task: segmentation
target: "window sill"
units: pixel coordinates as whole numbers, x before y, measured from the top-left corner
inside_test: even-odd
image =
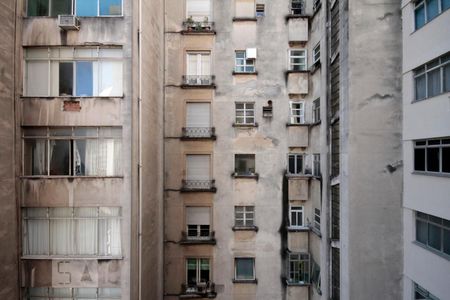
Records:
[[[233,279],[232,282],[238,284],[257,284],[258,282],[258,280],[256,279],[245,280],[243,279]]]
[[[258,173],[250,174],[242,174],[235,172],[231,174],[231,176],[236,179],[252,179],[259,180],[259,175]]]
[[[242,75],[251,75],[255,76],[259,74],[258,73],[257,71],[251,72],[241,72],[233,71],[232,74],[233,76]]]
[[[205,240],[199,239],[183,239],[179,241],[179,244],[182,245],[216,245],[217,243],[216,239],[212,238],[214,239],[203,239]]]
[[[285,73],[288,74],[303,73],[310,73],[310,70],[286,70]]]
[[[305,127],[311,126],[311,123],[306,123],[306,122],[304,123],[286,123],[286,127],[298,127],[307,126]]]
[[[309,287],[310,285],[310,283],[306,283],[298,282],[298,283],[287,281],[289,280],[286,280],[286,284],[287,286],[300,287]]]
[[[289,226],[285,228],[288,230],[286,231],[291,232],[309,232],[310,230],[310,228],[308,227],[293,227]]]
[[[422,171],[414,171],[410,174],[417,175],[422,175],[426,176],[439,177],[450,178],[450,173],[438,173]]]
[[[297,15],[293,14],[290,14],[285,16],[286,21],[288,21],[290,19],[302,19],[307,18],[307,19],[311,18],[311,15],[301,14]]]
[[[416,241],[413,241],[412,243],[417,246],[429,251],[445,259],[450,261],[450,255],[448,255],[435,249],[421,243]]]
[[[234,123],[233,122],[232,127],[239,128],[255,128],[259,127],[259,124],[258,123],[250,124],[240,124]]]
[[[122,256],[73,256],[53,255],[26,255],[21,257],[22,260],[121,260],[125,258]]]
[[[180,137],[180,140],[185,141],[195,141],[195,140],[199,141],[210,140],[215,141],[217,139],[216,135],[210,135],[212,136],[202,137],[194,137],[184,136]]]
[[[253,231],[258,232],[259,228],[256,226],[233,226],[232,229],[234,231]]]
[[[216,35],[216,31],[214,30],[182,30],[180,33],[183,35]]]
[[[69,101],[73,101],[89,99],[123,99],[126,97],[123,95],[121,96],[20,96],[20,98],[24,100],[29,99],[38,99],[53,100],[57,99]]]
[[[321,120],[318,121],[310,123],[309,124],[310,127],[314,127],[321,124]]]
[[[286,173],[285,176],[289,179],[308,179],[308,180],[313,178],[314,176],[311,174],[296,174]]]
[[[71,176],[57,175],[53,176],[39,175],[26,175],[24,176],[20,176],[20,179],[113,179],[117,178],[122,179],[125,177],[123,175],[111,176]]]
[[[256,22],[257,20],[257,18],[255,17],[233,17],[232,21],[235,22]]]
[[[189,84],[182,84],[179,86],[183,89],[216,89],[216,85],[214,84],[203,85]]]

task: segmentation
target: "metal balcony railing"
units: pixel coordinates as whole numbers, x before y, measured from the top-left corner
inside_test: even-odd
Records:
[[[182,284],[180,298],[191,298],[192,296],[196,296],[204,298],[215,298],[217,294],[215,288],[215,283],[211,282],[212,281],[208,281],[206,282],[201,282],[193,284]]]
[[[182,130],[182,137],[185,138],[214,138],[215,136],[215,128],[213,127],[183,127]]]
[[[182,180],[182,191],[213,191],[213,193],[216,189],[215,184],[215,180]]]
[[[215,77],[214,75],[184,75],[182,78],[182,84],[188,86],[213,86]]]
[[[186,33],[205,33],[214,32],[214,22],[203,21],[201,22],[190,21],[187,21],[183,22],[183,28]]]
[[[208,235],[204,235],[189,236],[186,231],[182,231],[182,236],[181,241],[187,243],[191,242],[208,243],[215,243],[215,231],[210,231]]]

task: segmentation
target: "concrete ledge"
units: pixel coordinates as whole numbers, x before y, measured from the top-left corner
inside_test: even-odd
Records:
[[[257,284],[258,282],[258,280],[257,279],[247,280],[236,279],[232,279],[232,282],[238,284]]]

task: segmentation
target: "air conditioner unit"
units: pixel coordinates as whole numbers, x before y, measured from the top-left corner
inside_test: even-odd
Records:
[[[61,29],[66,30],[79,30],[80,28],[80,24],[79,20],[76,16],[72,15],[58,15],[58,25]]]
[[[246,51],[246,58],[249,59],[256,59],[257,53],[257,49],[255,48],[247,48]]]

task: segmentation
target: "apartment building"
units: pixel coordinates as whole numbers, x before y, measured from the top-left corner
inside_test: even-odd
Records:
[[[403,202],[404,288],[404,299],[449,299],[450,287],[446,283],[450,275],[450,205],[448,201],[450,193],[450,105],[450,26],[450,1],[402,1],[403,39],[403,142],[404,184]]]
[[[28,0],[24,1],[1,1],[2,31],[5,41],[2,45],[2,171],[2,259],[2,284],[0,299],[156,299],[162,292],[162,253],[162,144],[158,141],[162,140],[163,16],[163,1],[151,1],[151,8],[139,1]],[[158,71],[149,77],[149,69]]]

